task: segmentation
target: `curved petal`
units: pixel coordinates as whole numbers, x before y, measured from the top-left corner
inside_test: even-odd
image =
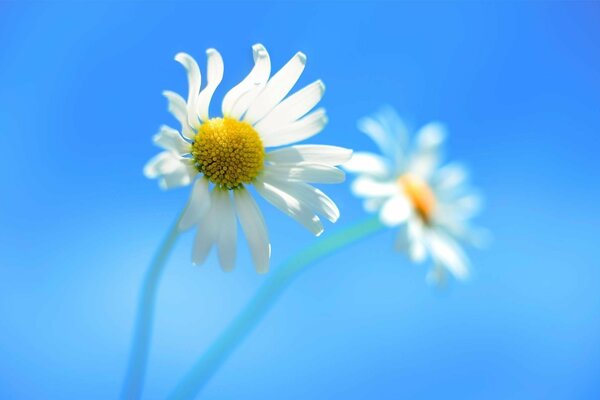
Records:
[[[264,88],[249,107],[244,119],[247,123],[254,124],[265,116],[287,95],[299,78],[304,69],[306,61],[306,57],[303,53],[299,52],[275,74],[273,75]]]
[[[224,71],[224,65],[223,60],[220,54],[217,50],[211,48],[206,51],[207,57],[207,86],[199,93],[197,104],[197,114],[201,121],[205,121],[209,119],[209,108],[211,99],[216,89],[222,80]]]
[[[249,74],[237,85],[227,92],[223,100],[222,105],[222,112],[225,117],[230,117],[236,119],[240,119],[247,110],[250,104],[267,83],[270,74],[271,68],[270,60],[268,52],[262,44],[256,44],[252,47],[255,65]]]
[[[187,108],[185,100],[178,94],[174,92],[166,90],[167,91],[163,91],[163,95],[167,98],[168,102],[168,109],[171,113],[178,121],[181,125],[181,130],[184,137],[191,140],[193,139],[195,135],[188,123],[187,112]]]
[[[286,98],[280,103],[264,118],[256,124],[255,129],[268,131],[271,130],[276,130],[278,126],[286,125],[299,119],[315,107],[321,99],[325,91],[325,85],[321,80],[317,80],[300,90]]]
[[[255,183],[255,187],[258,193],[270,203],[281,211],[295,220],[305,227],[318,237],[324,230],[320,220],[309,208],[301,204],[299,201],[288,194],[259,179]]]
[[[197,170],[192,166],[185,159],[181,159],[177,165],[175,170],[169,173],[166,173],[161,176],[159,180],[159,185],[163,190],[167,190],[175,188],[189,185],[197,174]]]
[[[184,140],[180,133],[176,130],[165,125],[162,125],[158,133],[153,137],[153,142],[157,145],[162,148],[173,152],[180,156],[191,153],[191,144]]]
[[[299,163],[288,165],[283,165],[277,164],[265,166],[264,175],[267,176],[272,175],[285,180],[294,181],[301,181],[315,183],[322,183],[327,184],[340,183],[345,180],[345,175],[343,171],[335,167],[325,164],[306,162]]]
[[[169,151],[165,151],[160,153],[147,162],[144,168],[144,175],[149,179],[159,178],[159,186],[163,189],[169,189],[177,187],[189,185],[197,173],[197,171],[191,163],[186,159],[180,157]]]
[[[197,105],[197,100],[201,85],[201,75],[199,67],[195,59],[188,54],[182,52],[175,55],[175,60],[182,64],[187,71],[188,83],[187,114],[188,124],[195,129],[199,124],[198,118],[196,113]]]
[[[244,187],[233,191],[235,205],[239,221],[248,242],[253,262],[257,273],[266,273],[269,269],[269,262],[271,251],[271,247],[269,241],[267,227],[261,212],[256,203],[248,191]]]
[[[165,173],[170,173],[176,170],[179,162],[178,158],[168,151],[164,151],[151,158],[144,167],[143,172],[146,177],[150,179],[154,179]]]
[[[195,181],[188,203],[180,221],[177,227],[182,231],[186,230],[197,224],[209,209],[210,207],[210,198],[209,183],[207,179],[202,177]]]
[[[336,146],[324,145],[294,145],[269,152],[266,156],[267,161],[277,164],[290,164],[302,162],[312,162],[325,164],[335,166],[345,163],[352,157],[352,150]]]
[[[320,190],[312,186],[302,182],[292,182],[272,177],[265,177],[264,182],[269,184],[299,200],[299,202],[306,205],[314,212],[326,217],[330,222],[334,223],[338,220],[340,213],[338,208],[331,198],[330,198]]]
[[[324,109],[318,109],[299,120],[278,128],[272,131],[258,131],[263,141],[263,145],[266,147],[272,147],[286,145],[301,141],[309,138],[322,131],[328,121],[326,113]]]

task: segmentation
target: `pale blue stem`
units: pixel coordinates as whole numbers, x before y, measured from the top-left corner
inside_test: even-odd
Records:
[[[159,282],[170,253],[179,235],[178,226],[180,218],[178,218],[171,228],[153,259],[151,264],[145,275],[140,294],[129,360],[125,378],[121,393],[121,400],[135,400],[141,398],[142,391],[147,367],[156,300]]]
[[[201,357],[179,383],[168,398],[172,400],[187,399],[193,399],[201,390],[231,353],[252,330],[275,302],[288,285],[302,272],[306,270],[308,266],[359,240],[367,237],[385,228],[377,217],[372,217],[350,226],[326,237],[319,239],[313,244],[270,273],[268,279],[238,316],[225,330]]]

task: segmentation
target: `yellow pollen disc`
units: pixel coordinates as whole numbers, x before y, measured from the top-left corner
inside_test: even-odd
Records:
[[[427,183],[419,177],[413,174],[408,173],[400,177],[397,182],[403,189],[410,202],[412,203],[414,208],[417,213],[425,223],[429,223],[431,219],[436,202],[436,200],[433,192]]]
[[[230,118],[213,118],[202,124],[194,139],[192,150],[197,169],[216,185],[228,189],[234,189],[245,183],[251,183],[263,169],[265,152],[262,142],[258,134],[250,124]]]

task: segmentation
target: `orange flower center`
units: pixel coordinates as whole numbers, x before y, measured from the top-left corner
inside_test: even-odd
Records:
[[[421,178],[413,174],[407,173],[398,178],[397,182],[404,191],[407,197],[412,204],[416,212],[423,221],[428,225],[431,220],[436,203],[436,200],[433,192],[428,184]]]

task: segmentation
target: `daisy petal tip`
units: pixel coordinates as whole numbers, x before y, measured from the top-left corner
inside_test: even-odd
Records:
[[[259,53],[266,50],[265,46],[261,43],[257,43],[252,46],[253,53]]]
[[[295,57],[299,59],[299,60],[302,64],[306,64],[307,58],[307,56],[302,52],[297,52],[295,55]]]
[[[317,79],[317,83],[322,95],[325,92],[326,86],[322,80],[320,78],[318,81]]]
[[[223,272],[227,273],[231,273],[235,269],[235,265],[221,265],[221,268]]]
[[[190,223],[182,220],[177,224],[177,230],[180,232],[184,232],[190,229],[195,225],[194,223]]]
[[[184,64],[187,59],[191,58],[191,56],[187,53],[183,52],[179,52],[174,56],[174,60],[180,63]]]
[[[255,269],[256,273],[262,275],[264,275],[268,273],[269,271],[269,266],[268,264],[266,265],[256,266]]]
[[[145,166],[143,170],[143,175],[148,179],[152,179],[156,178],[156,175],[152,170],[150,166]]]
[[[349,149],[343,148],[343,158],[346,160],[341,164],[344,164],[351,160],[354,154],[354,150],[353,149]]]

